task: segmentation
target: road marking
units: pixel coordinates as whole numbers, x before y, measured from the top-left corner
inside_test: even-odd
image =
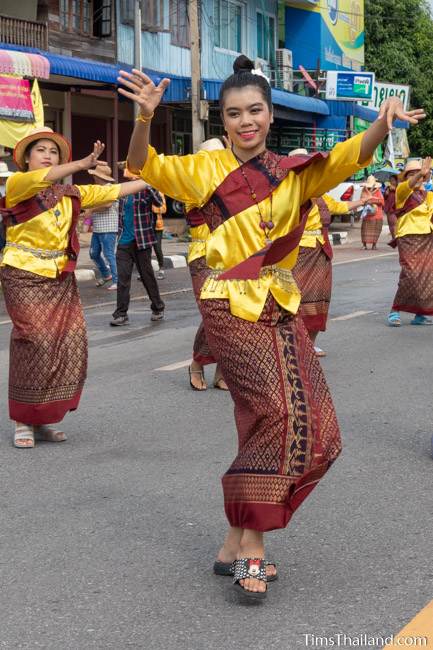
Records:
[[[182,361],[165,366],[153,369],[156,371],[170,371],[175,370],[189,366],[191,363],[191,359],[187,359],[189,360]]]
[[[115,306],[117,301],[110,301],[108,302],[96,303],[88,306],[84,306],[84,311],[86,311],[103,307]],[[193,291],[192,287],[187,288],[182,288],[182,289],[160,292],[160,296],[166,296],[184,293],[188,293]],[[130,302],[136,302],[145,300],[149,300],[147,296],[142,296],[140,297],[131,298]],[[0,325],[12,324],[12,320],[3,320],[5,321],[0,321]]]
[[[433,600],[424,608],[399,632],[394,636],[394,640],[392,644],[387,644],[385,648],[394,649],[405,647],[420,647],[433,650]],[[421,644],[415,642],[415,639],[420,637],[423,639]]]
[[[359,317],[365,315],[373,313],[373,311],[356,311],[342,316],[336,317],[329,319],[332,321],[344,321]]]
[[[346,264],[358,262],[371,261],[376,259],[379,258],[391,256],[394,256],[398,253],[394,252],[389,252],[391,253],[384,253],[376,255],[372,257],[364,257],[347,260],[345,260],[338,262],[333,262],[333,266],[343,265]]]

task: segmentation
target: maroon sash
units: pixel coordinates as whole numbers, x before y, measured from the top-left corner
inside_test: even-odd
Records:
[[[331,244],[329,238],[328,228],[331,223],[332,216],[327,204],[325,200],[321,197],[314,200],[318,207],[321,220],[322,224],[322,232],[325,242],[323,246],[323,250],[330,260],[333,258],[333,252]]]
[[[400,218],[422,204],[426,200],[427,192],[424,190],[416,190],[408,197],[401,209],[395,209],[394,213],[397,218]],[[395,248],[397,247],[397,238],[393,238],[388,244],[390,247]]]
[[[298,173],[314,162],[326,158],[327,154],[318,152],[312,155],[287,157],[266,151],[231,172],[224,180],[202,208],[191,210],[188,214],[188,221],[191,226],[207,224],[211,232],[218,227],[228,219],[268,197],[287,176],[290,171]],[[286,235],[277,239],[236,266],[220,275],[218,279],[251,279],[258,278],[262,267],[276,263],[285,257],[298,246],[304,230],[311,202],[309,200],[301,209],[301,220],[299,225],[292,231]],[[255,193],[254,199],[252,198],[250,188],[246,182],[243,173],[247,176]]]
[[[71,226],[68,233],[68,245],[66,250],[66,254],[69,259],[64,269],[63,273],[74,272],[79,252],[79,239],[77,233],[77,228],[78,220],[81,209],[81,196],[77,187],[70,185],[53,184],[53,185],[37,194],[29,199],[23,201],[12,208],[6,208],[5,196],[0,201],[0,213],[3,218],[3,222],[6,227],[24,223],[49,210],[54,209],[58,202],[65,196],[70,196],[72,204],[72,219]]]

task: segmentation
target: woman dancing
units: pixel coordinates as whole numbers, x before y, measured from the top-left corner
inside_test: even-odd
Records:
[[[368,164],[375,149],[390,130],[394,117],[415,123],[424,116],[422,111],[405,112],[398,98],[389,98],[382,106],[377,120],[368,130],[335,147],[329,156],[322,154],[290,159],[266,150],[266,139],[273,117],[270,86],[264,77],[252,73],[253,63],[243,55],[234,62],[234,72],[222,85],[220,95],[221,116],[233,148],[182,156],[159,156],[149,144],[150,123],[169,81],[165,78],[157,86],[141,71],[121,72],[119,93],[138,103],[140,110],[129,146],[128,167],[157,189],[196,207],[188,213],[192,227],[207,223],[210,232],[206,245],[206,254],[189,265],[211,353],[219,363],[234,402],[239,445],[238,454],[222,479],[226,514],[230,528],[217,557],[219,569],[224,565],[233,576],[235,587],[251,598],[266,597],[268,568],[265,561],[264,532],[286,527],[293,513],[318,482],[341,451],[340,434],[329,391],[301,317],[296,316],[301,298],[292,273],[311,197],[317,197]]]
[[[60,422],[67,412],[78,407],[87,369],[87,337],[83,313],[74,273],[79,247],[76,227],[81,209],[92,208],[138,191],[146,185],[141,181],[110,185],[62,185],[59,181],[65,177],[94,167],[105,146],[99,141],[95,143],[91,154],[82,160],[71,162],[71,146],[63,136],[45,127],[36,130],[18,142],[14,150],[14,159],[19,170],[8,178],[5,204],[0,208],[6,227],[6,240],[0,274],[6,307],[13,323],[10,347],[9,388],[9,410],[11,419],[15,422],[15,446],[19,448],[33,448],[37,439],[52,442],[61,442],[67,439],[63,431],[47,425]]]

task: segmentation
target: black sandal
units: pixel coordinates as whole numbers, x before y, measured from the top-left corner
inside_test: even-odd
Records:
[[[216,560],[213,567],[213,571],[215,575],[224,576],[234,576],[234,567],[235,561],[226,563],[218,560]],[[273,575],[267,575],[267,582],[271,582],[278,579],[278,574],[276,573]],[[277,569],[277,566],[275,562],[265,560],[266,567],[273,566]]]
[[[266,570],[266,561],[261,558],[241,558],[234,561],[234,568],[233,587],[247,597],[253,599],[264,599],[267,595],[267,589],[263,592],[256,592],[245,589],[240,583],[240,580],[251,578],[263,581],[266,585],[267,581]]]
[[[190,365],[188,368],[190,385],[193,390],[201,392],[207,390],[207,386],[205,382],[204,370],[191,370],[191,369]],[[192,374],[199,374],[202,384],[202,388],[199,388],[194,385],[192,381]]]

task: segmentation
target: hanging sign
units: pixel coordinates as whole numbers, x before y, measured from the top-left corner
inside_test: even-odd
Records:
[[[34,122],[33,104],[32,106],[30,83],[29,80],[15,77],[0,76],[0,119],[17,121],[22,122]]]
[[[329,71],[328,71],[326,83],[326,99],[335,100],[358,101],[371,101],[373,97],[373,91],[375,79],[374,73],[366,72]]]

